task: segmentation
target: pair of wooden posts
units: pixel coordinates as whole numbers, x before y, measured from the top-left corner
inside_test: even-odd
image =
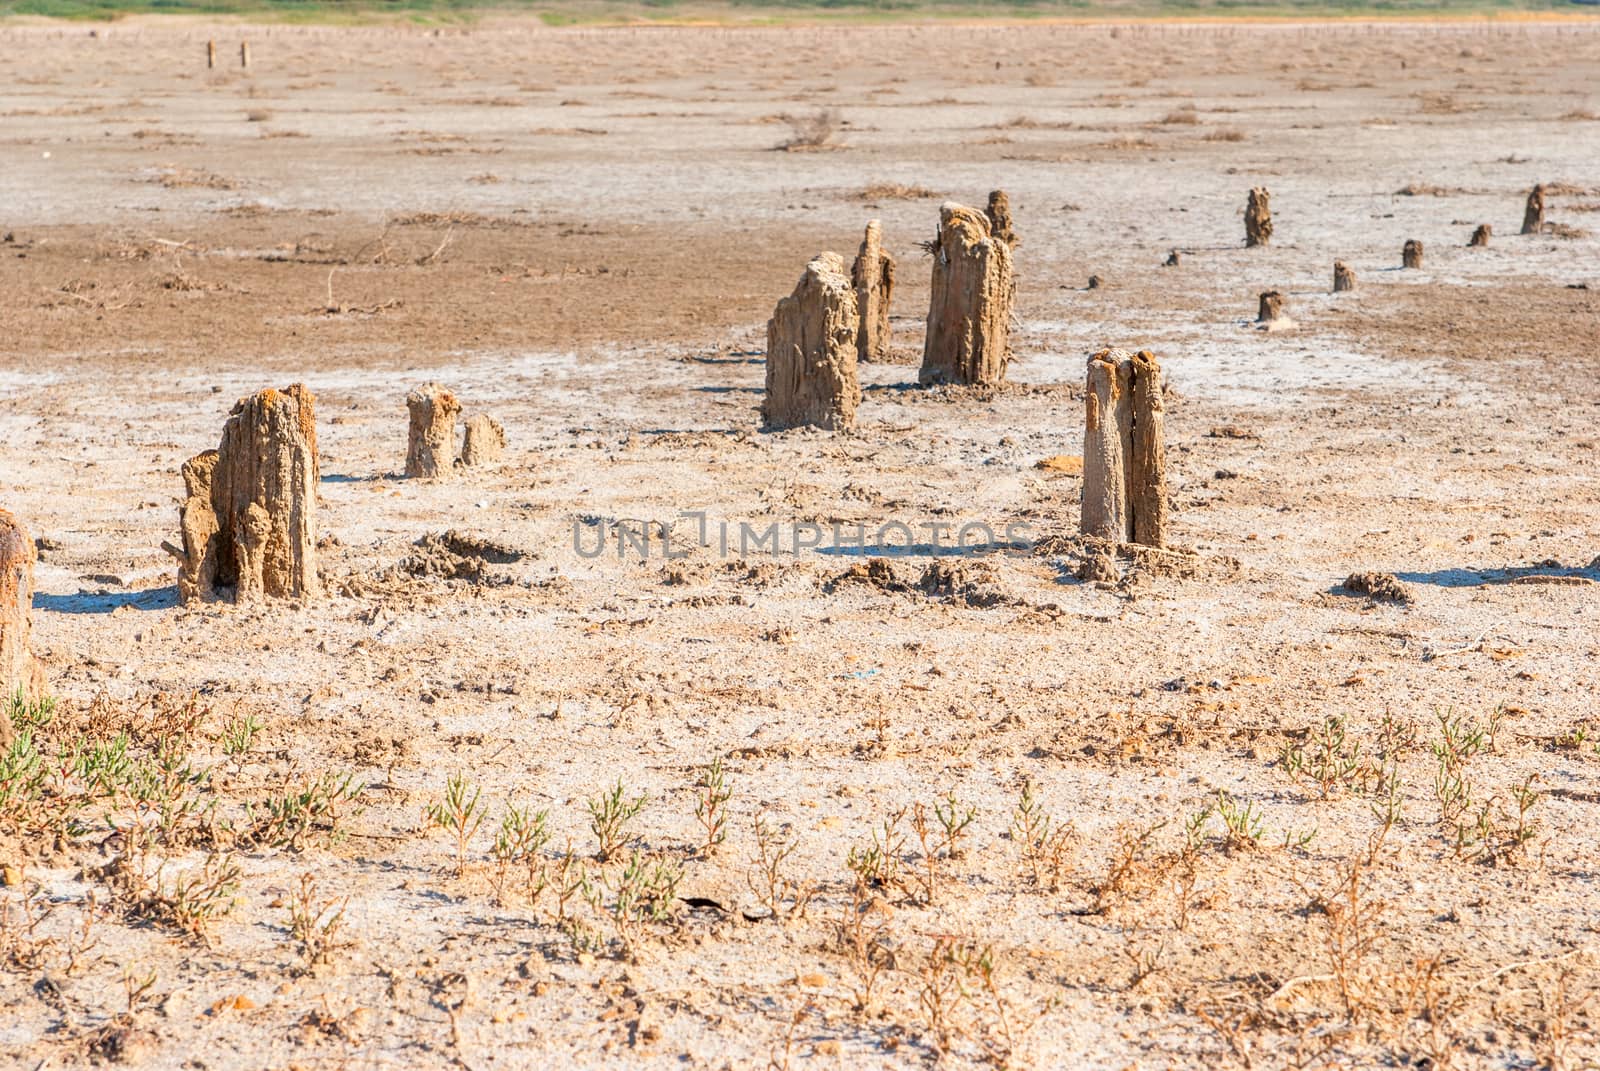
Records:
[[[207,40],[207,69],[215,69],[217,58],[216,44],[214,40]],[[241,41],[239,48],[240,68],[248,68],[250,61],[249,41]]]
[[[459,461],[455,455],[456,421],[462,407],[453,393],[437,383],[429,383],[408,393],[406,400],[409,417],[407,453],[404,472],[407,477],[430,479],[446,479],[457,465],[469,467],[491,463],[500,459],[504,454],[506,439],[503,427],[489,416],[479,413],[467,418]]]
[[[861,396],[857,363],[883,359],[888,353],[889,317],[896,263],[882,248],[881,223],[869,221],[861,247],[847,274],[843,257],[827,251],[810,260],[794,292],[779,301],[767,327],[766,376],[763,423],[772,430],[809,425],[833,430],[852,427]],[[926,384],[995,385],[1003,381],[1009,357],[1009,328],[1015,288],[1010,249],[1018,244],[1005,192],[992,192],[987,212],[952,202],[942,205],[938,234],[927,246],[934,259],[926,336],[919,382]]]

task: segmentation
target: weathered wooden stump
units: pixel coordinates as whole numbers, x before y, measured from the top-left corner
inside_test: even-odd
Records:
[[[1333,267],[1333,291],[1337,293],[1354,290],[1356,285],[1356,274],[1343,261],[1335,260]]]
[[[851,428],[861,397],[857,368],[858,311],[855,291],[840,255],[826,251],[811,259],[792,294],[780,300],[767,326],[765,397],[761,410],[765,426],[774,430],[808,425],[829,429]]]
[[[1269,326],[1287,321],[1287,300],[1282,293],[1274,290],[1260,293],[1259,297],[1258,316],[1257,323]]]
[[[1541,184],[1537,184],[1529,193],[1526,202],[1524,218],[1521,229],[1521,235],[1538,234],[1543,229],[1545,205],[1545,187]]]
[[[1181,266],[1181,255],[1179,250],[1174,249],[1169,252],[1169,256],[1162,266],[1169,267],[1176,267]]]
[[[989,221],[991,235],[1004,242],[1013,250],[1020,245],[1020,237],[1014,230],[1008,195],[1004,190],[992,190],[989,195],[986,215]]]
[[[1128,498],[1133,543],[1158,547],[1166,544],[1167,500],[1165,477],[1164,423],[1161,368],[1153,354],[1143,350],[1133,354],[1131,375],[1132,447],[1129,467]]]
[[[456,437],[456,420],[461,408],[453,393],[436,383],[429,383],[408,393],[406,399],[409,415],[408,444],[404,473],[409,478],[440,479],[448,476],[452,470]]]
[[[1402,255],[1404,269],[1422,269],[1423,259],[1424,248],[1421,240],[1409,239],[1404,243]]]
[[[924,384],[999,385],[1004,379],[1009,356],[1009,328],[1015,288],[1009,245],[991,236],[986,214],[950,201],[941,206],[940,228],[932,249],[934,259],[925,348],[918,381]]]
[[[1091,274],[1087,281],[1086,288],[1090,290],[1099,289],[1103,287],[1104,283],[1103,279],[1097,274]]]
[[[501,459],[505,451],[506,441],[505,433],[501,424],[485,414],[475,414],[466,421],[464,437],[460,461],[464,466],[476,466],[492,463]]]
[[[281,391],[269,389],[238,401],[228,418],[219,447],[190,459],[182,468],[187,494],[179,513],[183,544],[178,586],[184,602],[223,597],[230,591],[238,603],[265,597],[310,598],[321,593],[316,564],[316,496],[319,474],[312,394],[300,383]]]
[[[42,668],[32,654],[31,637],[33,586],[33,569],[36,558],[35,545],[25,529],[10,512],[0,509],[0,749],[10,746],[13,737],[8,710],[9,700],[20,691],[24,697],[42,696],[45,684]]]
[[[859,322],[857,337],[857,357],[862,363],[887,359],[889,349],[889,313],[893,290],[896,262],[881,246],[881,223],[877,219],[867,222],[862,243],[852,267],[852,280],[855,290]]]
[[[1246,247],[1264,246],[1269,244],[1273,231],[1273,226],[1270,207],[1270,192],[1264,187],[1255,187],[1250,190],[1245,215]]]
[[[1469,239],[1469,247],[1485,247],[1489,245],[1493,230],[1489,224],[1479,224]]]
[[[1167,519],[1164,452],[1164,423],[1159,362],[1148,351],[1103,350],[1088,361],[1080,530],[1084,535],[1124,544],[1164,545]]]

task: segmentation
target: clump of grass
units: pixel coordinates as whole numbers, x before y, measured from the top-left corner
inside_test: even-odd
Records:
[[[1246,141],[1248,136],[1242,131],[1235,128],[1228,128],[1224,127],[1207,131],[1202,137],[1202,141],[1234,143]]]

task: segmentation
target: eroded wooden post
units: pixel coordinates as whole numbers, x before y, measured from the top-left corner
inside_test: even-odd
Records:
[[[1333,268],[1333,291],[1337,293],[1355,290],[1356,282],[1355,273],[1343,261],[1335,260]]]
[[[452,472],[455,453],[456,420],[461,408],[454,394],[437,383],[429,383],[408,393],[406,399],[409,415],[408,442],[404,473],[407,477],[430,479],[445,478]]]
[[[1132,533],[1129,526],[1127,471],[1132,452],[1131,364],[1125,351],[1105,350],[1090,356],[1087,369],[1082,503],[1080,517],[1080,533],[1122,544],[1131,541]]]
[[[1469,247],[1485,247],[1489,245],[1492,234],[1491,224],[1479,224],[1469,240]]]
[[[1009,329],[1015,286],[1009,245],[991,235],[986,213],[949,201],[942,206],[939,232],[932,248],[934,260],[925,346],[918,382],[925,384],[997,385],[1004,381],[1009,355]]]
[[[1270,207],[1270,192],[1264,187],[1255,187],[1250,190],[1245,215],[1246,247],[1264,246],[1269,244],[1273,231],[1273,226]]]
[[[207,45],[207,66],[208,70],[215,68],[216,60],[216,45],[214,40],[208,40]]]
[[[1007,193],[1003,190],[997,189],[989,194],[987,209],[991,235],[1007,244],[1010,249],[1016,249],[1020,244],[1020,236],[1015,232]]]
[[[36,547],[25,528],[10,512],[0,509],[0,750],[12,744],[13,733],[8,710],[10,699],[20,692],[26,699],[43,695],[45,685],[42,668],[32,654],[31,643],[33,580]]]
[[[779,301],[767,326],[765,396],[761,411],[765,426],[774,430],[807,425],[833,430],[851,428],[861,397],[857,367],[858,314],[856,292],[840,255],[826,251],[811,259],[793,292]]]
[[[881,248],[881,221],[873,220],[867,223],[862,243],[852,267],[852,281],[855,289],[859,322],[857,337],[857,358],[863,362],[880,361],[887,358],[889,350],[889,314],[893,291],[896,263],[893,257]]]
[[[504,454],[506,443],[505,432],[500,423],[485,414],[475,414],[466,421],[460,463],[469,467],[487,464],[500,460]]]
[[[1524,218],[1521,229],[1522,235],[1537,234],[1543,229],[1545,206],[1545,187],[1541,184],[1537,184],[1529,193],[1526,201]]]
[[[1402,253],[1403,269],[1422,269],[1423,259],[1424,248],[1421,240],[1409,239],[1404,244]]]
[[[1148,351],[1104,350],[1090,357],[1087,370],[1082,502],[1079,531],[1085,535],[1119,544],[1165,545],[1168,519],[1165,466],[1162,376],[1158,360]]]
[[[1167,495],[1165,477],[1164,422],[1161,367],[1151,351],[1141,350],[1131,358],[1132,413],[1133,419],[1128,487],[1128,499],[1131,516],[1132,543],[1161,548],[1166,543]]]
[[[230,590],[235,601],[246,602],[260,597],[309,598],[321,594],[316,562],[316,496],[319,473],[314,420],[314,397],[302,384],[296,384],[283,391],[268,389],[238,401],[228,418],[219,447],[190,459],[182,468],[187,492],[179,513],[183,544],[179,578],[180,595],[186,602],[216,597]]]

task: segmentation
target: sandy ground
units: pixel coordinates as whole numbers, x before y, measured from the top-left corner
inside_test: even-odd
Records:
[[[0,503],[47,541],[36,574],[35,639],[62,706],[41,737],[53,748],[128,730],[136,757],[181,738],[217,821],[155,846],[144,903],[114,877],[135,865],[113,796],[56,836],[0,807],[0,1064],[35,1069],[118,1061],[145,1067],[843,1067],[1592,1066],[1595,1059],[1600,503],[1600,25],[933,27],[552,31],[513,21],[465,30],[224,27],[151,21],[101,27],[4,25],[0,123]],[[300,380],[316,391],[327,598],[308,605],[178,607],[171,558],[182,461],[214,444],[235,397]],[[894,363],[863,367],[866,399],[854,434],[758,431],[764,319],[816,250],[853,251],[865,219],[880,218],[899,265]],[[1117,585],[1077,581],[1078,479],[1035,463],[1081,452],[1083,357],[1104,345],[1153,348],[1165,363],[1177,555],[1123,560]],[[1012,385],[990,392],[915,389],[931,235],[942,198],[973,202],[1008,189],[1022,240]],[[439,484],[403,480],[406,390],[432,378],[507,427],[507,461]],[[623,862],[599,863],[584,804],[618,779],[649,800],[627,829],[640,856],[684,871],[666,921],[615,925]],[[490,848],[508,801],[549,811],[548,873],[567,846],[598,892],[564,906],[498,876]],[[722,554],[720,526],[887,525],[911,526],[919,545],[864,582],[857,548]],[[328,770],[365,785],[331,830],[275,845],[238,835],[254,806]],[[451,528],[522,552],[478,581],[412,575],[416,539]],[[795,848],[781,868],[813,893],[803,912],[763,907],[751,881],[755,815]],[[668,521],[703,510],[710,546],[680,523],[674,558],[582,554],[617,521]],[[456,772],[481,788],[486,815],[457,874],[455,841],[424,818]],[[903,810],[954,794],[977,808],[959,853],[924,852]],[[728,840],[708,855],[695,815],[697,769],[720,756],[732,791]],[[931,524],[1014,526],[1037,545],[934,558]],[[345,915],[320,963],[289,919],[305,874]],[[1445,720],[1485,730],[1455,814],[1439,798]],[[174,923],[171,892],[207,862],[239,871],[190,934]],[[1037,880],[1013,816],[1024,788],[1065,832]],[[1270,186],[1277,231],[1269,249],[1241,248],[1245,190]],[[829,108],[838,124],[825,151],[779,152],[790,122]],[[1347,734],[1322,785],[1295,764],[1330,718]],[[1412,601],[1376,604],[1339,586],[1365,569],[1396,574]],[[848,870],[888,819],[899,875]],[[1519,237],[1523,196],[1548,182],[1553,233]],[[1255,296],[1286,291],[1295,331],[1254,331]],[[262,724],[246,752],[227,755],[226,734],[247,717]],[[1328,293],[1336,256],[1359,273],[1356,292]],[[1425,241],[1424,270],[1398,270],[1405,239]],[[962,961],[963,949],[990,950],[994,986]],[[1517,834],[1518,788],[1539,794]],[[1391,793],[1401,816],[1375,844]],[[955,585],[919,584],[947,564]]]

